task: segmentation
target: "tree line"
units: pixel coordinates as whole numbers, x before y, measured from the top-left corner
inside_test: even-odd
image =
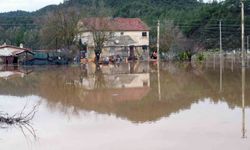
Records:
[[[151,48],[155,48],[156,38],[156,28],[157,20],[161,19],[161,51],[178,51],[187,50],[214,49],[219,47],[219,20],[222,20],[223,45],[225,50],[232,50],[240,47],[240,0],[226,0],[222,2],[213,1],[212,3],[205,3],[201,1],[193,0],[136,0],[138,1],[130,0],[125,1],[123,0],[71,0],[58,6],[52,5],[31,13],[21,11],[5,13],[0,14],[0,44],[6,43],[16,45],[23,43],[28,47],[35,49],[54,49],[63,47],[69,49],[77,49],[79,42],[74,40],[78,32],[77,25],[79,19],[92,16],[98,17],[101,8],[105,8],[105,16],[116,17],[139,17],[148,24],[151,29],[150,39],[151,43]],[[245,1],[246,5],[246,35],[250,34],[250,1]]]

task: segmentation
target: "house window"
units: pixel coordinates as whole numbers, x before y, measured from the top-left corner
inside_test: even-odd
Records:
[[[145,37],[147,37],[147,32],[142,32],[142,36]]]
[[[124,32],[121,32],[120,35],[124,35]]]

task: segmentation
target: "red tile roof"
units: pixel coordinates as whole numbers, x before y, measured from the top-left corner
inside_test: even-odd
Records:
[[[145,31],[149,30],[149,28],[141,19],[137,18],[115,18],[114,21],[116,25],[116,30],[120,30],[123,31],[121,30],[132,31]]]
[[[148,31],[150,30],[148,26],[139,18],[86,18],[81,21],[82,25],[88,29],[85,30],[100,30],[117,31]]]

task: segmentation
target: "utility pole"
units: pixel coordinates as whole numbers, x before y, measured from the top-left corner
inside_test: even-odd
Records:
[[[224,63],[223,58],[221,53],[220,56],[220,91],[218,92],[222,92],[223,90],[223,73]]]
[[[158,80],[158,89],[159,101],[161,101],[161,90],[160,75],[160,22],[158,19],[157,28],[157,66]]]
[[[245,37],[245,25],[244,10],[244,0],[241,0],[241,26],[242,34],[241,32],[242,36],[241,40],[242,42],[242,67],[246,66],[245,65],[245,41],[244,43]]]
[[[222,42],[222,29],[221,28],[222,24],[221,21],[222,23],[221,19],[219,23],[220,37],[220,92],[222,92],[223,88],[223,62],[224,64],[223,57]]]
[[[247,37],[247,45],[246,56],[247,66],[249,66],[248,54],[249,50],[249,34]]]
[[[222,55],[222,23],[221,19],[219,23],[220,37],[220,55]]]
[[[160,20],[158,20],[157,27],[157,54],[158,64],[160,60]]]
[[[244,9],[244,0],[241,0],[241,20],[242,28],[241,26],[242,30],[242,40],[241,38],[242,42],[242,119],[243,121],[242,126],[242,130],[243,134],[242,137],[245,138],[246,138],[245,120],[245,47],[244,43],[245,45],[244,39],[245,41],[245,24],[244,20],[245,22]]]

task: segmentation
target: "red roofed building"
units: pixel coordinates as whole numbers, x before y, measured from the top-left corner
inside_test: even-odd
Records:
[[[81,19],[81,24],[85,27],[84,31],[90,31],[93,29],[98,30],[117,31],[149,31],[149,28],[141,19],[137,18],[87,18],[82,20]]]
[[[150,28],[139,18],[87,18],[79,21],[79,26],[81,30],[81,34],[79,37],[87,46],[87,56],[90,58],[94,58],[94,42],[93,33],[97,31],[101,31],[111,35],[109,39],[105,41],[104,48],[102,51],[102,57],[113,56],[119,55],[124,58],[148,59],[149,51],[149,34]]]

